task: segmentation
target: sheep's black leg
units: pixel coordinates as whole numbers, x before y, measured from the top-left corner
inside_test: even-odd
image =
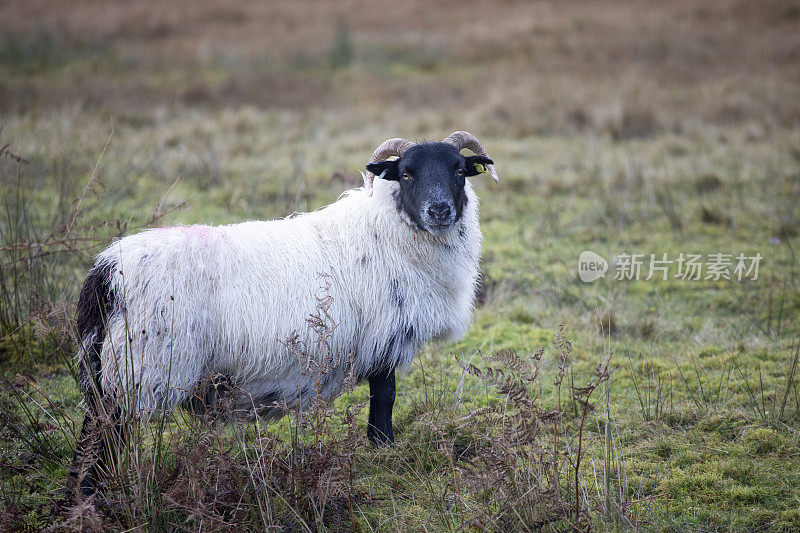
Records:
[[[87,351],[87,358],[79,362],[79,371],[81,386],[87,406],[80,435],[76,444],[75,455],[70,467],[68,486],[73,498],[77,496],[76,489],[84,500],[97,492],[103,477],[115,460],[122,438],[123,429],[121,408],[114,399],[104,394],[99,378],[100,366],[99,352],[101,344],[97,343]]]
[[[395,383],[395,372],[393,368],[390,372],[382,371],[369,377],[370,393],[370,404],[367,435],[370,441],[376,446],[394,443],[392,420],[392,412],[396,394]]]
[[[99,414],[101,411],[90,405],[86,412],[80,436],[77,443],[75,456],[72,463],[69,476],[69,485],[80,492],[80,496],[85,499],[96,493],[105,474],[116,459],[117,451],[122,439],[122,428],[121,414],[119,406],[107,413]]]
[[[235,394],[236,390],[232,379],[230,375],[222,373],[218,373],[213,375],[202,378],[196,387],[192,395],[186,405],[190,412],[199,416],[208,416],[213,419],[225,415],[231,414],[235,400]]]

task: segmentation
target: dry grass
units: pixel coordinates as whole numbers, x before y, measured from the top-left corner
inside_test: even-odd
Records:
[[[693,2],[608,2],[599,10],[594,2],[504,2],[496,6],[478,2],[407,2],[396,4],[321,1],[312,3],[188,2],[184,7],[158,2],[115,3],[81,2],[53,6],[50,2],[7,2],[0,10],[1,49],[12,69],[1,87],[4,112],[75,102],[118,115],[141,115],[158,105],[293,107],[340,107],[357,111],[420,112],[425,108],[442,111],[469,110],[467,119],[493,131],[517,135],[590,129],[624,138],[646,136],[660,130],[691,127],[697,120],[722,126],[752,122],[761,128],[789,127],[800,118],[797,78],[800,66],[796,2],[773,1],[769,4],[719,0],[700,6]],[[342,48],[341,29],[353,49]],[[43,76],[35,66],[53,67]]]

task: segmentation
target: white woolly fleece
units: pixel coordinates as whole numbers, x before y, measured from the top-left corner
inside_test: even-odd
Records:
[[[117,240],[98,256],[98,264],[113,266],[111,284],[114,300],[101,353],[103,390],[115,392],[128,410],[147,412],[161,408],[171,409],[186,400],[202,377],[219,373],[228,374],[251,408],[269,404],[306,405],[318,392],[327,400],[339,394],[348,368],[341,364],[319,385],[285,343],[293,334],[310,349],[318,350],[317,336],[305,320],[314,313],[324,280],[318,276],[327,273],[333,302],[329,312],[336,326],[328,343],[326,358],[335,362],[352,358],[354,375],[358,378],[396,367],[407,368],[422,343],[439,338],[460,338],[470,326],[480,252],[481,236],[478,218],[478,199],[467,180],[463,217],[441,236],[411,228],[400,211],[395,197],[398,183],[376,179],[372,197],[362,187],[345,192],[338,201],[317,211],[274,221],[254,221],[225,226],[183,226],[151,230]]]

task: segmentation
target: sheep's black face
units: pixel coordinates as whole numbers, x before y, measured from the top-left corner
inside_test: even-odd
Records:
[[[431,142],[418,144],[407,150],[400,159],[384,161],[367,165],[367,170],[384,179],[399,182],[398,206],[419,228],[434,234],[441,234],[450,229],[461,217],[466,200],[464,190],[465,178],[485,171],[485,165],[492,164],[492,160],[482,156],[462,156],[456,148],[446,143]]]

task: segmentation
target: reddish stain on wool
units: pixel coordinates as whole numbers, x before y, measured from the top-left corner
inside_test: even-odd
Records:
[[[184,225],[168,227],[156,228],[151,231],[161,236],[166,237],[170,234],[177,232],[185,236],[204,241],[208,241],[218,235],[216,228],[210,226],[199,224],[192,225]]]

